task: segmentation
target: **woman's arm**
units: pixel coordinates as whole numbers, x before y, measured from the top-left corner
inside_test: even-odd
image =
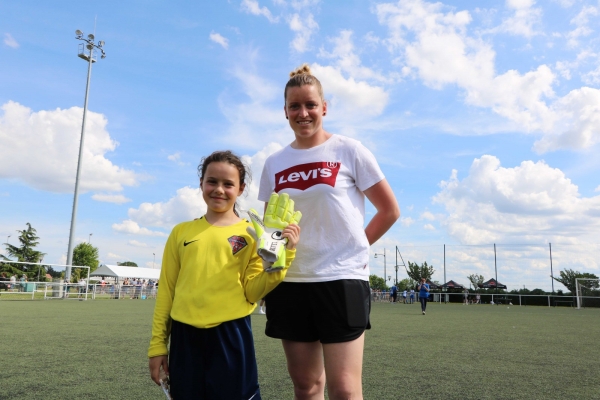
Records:
[[[363,192],[373,205],[377,211],[365,229],[366,236],[371,245],[377,241],[380,237],[384,235],[400,216],[400,208],[393,192],[387,180],[384,179]]]

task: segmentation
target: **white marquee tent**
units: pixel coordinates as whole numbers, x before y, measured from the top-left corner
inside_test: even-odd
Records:
[[[149,279],[158,280],[160,275],[160,269],[143,268],[137,267],[132,267],[109,265],[102,265],[89,275],[91,277],[111,277],[120,280],[126,278],[130,278]]]

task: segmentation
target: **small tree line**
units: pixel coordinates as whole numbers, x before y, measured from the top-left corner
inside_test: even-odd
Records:
[[[37,230],[27,221],[25,229],[16,231],[19,233],[17,246],[9,243],[4,243],[6,251],[5,254],[0,254],[0,259],[7,262],[0,263],[0,276],[5,278],[15,275],[19,277],[25,275],[28,280],[47,281],[47,274],[52,278],[57,278],[64,279],[65,271],[58,271],[51,266],[47,265],[43,265],[43,259],[46,254],[36,249],[40,243],[40,239],[37,234]],[[99,265],[99,252],[98,248],[86,242],[82,242],[75,246],[73,250],[73,256],[72,265],[85,266],[90,267],[90,272],[95,271]],[[85,268],[73,268],[70,281],[75,282],[84,277],[87,272]],[[131,261],[126,261],[122,262],[118,262],[117,265],[138,267],[136,263]],[[9,261],[16,261],[29,264],[12,263]]]
[[[435,271],[434,267],[425,261],[420,265],[414,262],[408,261],[408,265],[404,267],[408,276],[409,277],[395,283],[399,291],[414,289],[419,281],[423,278],[441,287],[442,283],[431,279]],[[559,272],[559,276],[552,278],[562,284],[573,294],[576,290],[576,279],[581,278],[594,279],[598,279],[597,275],[590,273],[584,273],[570,269],[566,269]],[[375,275],[370,275],[370,282],[371,288],[375,290],[388,290],[389,286],[384,279]],[[485,281],[484,275],[479,274],[472,274],[467,276],[468,281],[470,282],[473,288],[478,289]],[[548,294],[541,289],[535,289],[531,290],[524,288],[512,290],[510,293],[526,294]],[[592,289],[598,289],[600,285],[596,282],[591,281],[586,285]],[[558,290],[557,293],[562,295],[562,290]],[[502,294],[507,292],[501,289]]]

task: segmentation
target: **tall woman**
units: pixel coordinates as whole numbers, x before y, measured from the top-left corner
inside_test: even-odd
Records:
[[[326,380],[329,399],[362,399],[362,366],[365,330],[370,328],[369,249],[394,223],[400,216],[399,206],[372,153],[356,140],[326,132],[323,127],[323,118],[327,112],[327,106],[320,83],[306,64],[291,73],[284,92],[284,111],[295,136],[293,142],[267,159],[261,177],[259,199],[267,202],[272,192],[287,193],[295,200],[296,208],[303,211],[302,227],[304,240],[298,246],[297,256],[283,283],[267,296],[267,335],[282,340],[296,399],[323,399]],[[365,228],[365,197],[372,203],[377,211]]]

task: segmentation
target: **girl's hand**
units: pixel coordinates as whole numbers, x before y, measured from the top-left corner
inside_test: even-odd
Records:
[[[158,356],[149,358],[149,368],[152,380],[158,385],[160,385],[160,371],[161,367],[166,375],[170,374],[169,373],[168,366],[168,358],[166,355]]]
[[[291,250],[295,249],[295,248],[299,241],[300,237],[300,232],[301,230],[299,225],[295,224],[289,224],[282,232],[282,237],[287,238],[288,242],[286,246],[287,249]]]

